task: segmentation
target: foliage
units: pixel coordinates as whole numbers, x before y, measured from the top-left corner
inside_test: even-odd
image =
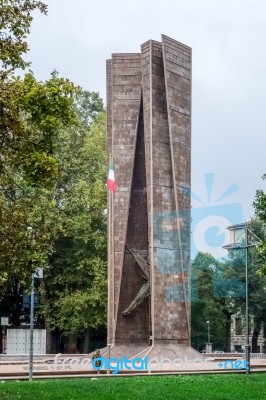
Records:
[[[264,328],[264,338],[266,334],[266,277],[261,272],[261,267],[263,264],[264,257],[261,253],[260,245],[248,248],[248,291],[249,313],[253,318],[254,321],[252,335],[256,334],[256,331],[260,331],[262,324]],[[229,278],[233,277],[233,278],[238,280],[244,286],[246,283],[245,267],[246,263],[246,252],[243,248],[238,250],[230,251],[229,256],[229,272],[230,270]],[[263,225],[259,219],[253,219],[249,228],[249,243],[258,242],[258,239],[265,243],[265,231]],[[245,295],[243,299],[239,298],[236,305],[241,311],[244,316],[246,310]]]
[[[259,247],[259,253],[261,257],[261,267],[260,271],[262,275],[266,276],[266,193],[262,190],[257,190],[255,200],[253,204],[255,211],[256,216],[261,223],[263,232],[263,242]],[[262,177],[265,181],[266,177],[266,174]]]
[[[61,131],[60,144],[57,155],[59,162],[59,178],[54,193],[57,204],[57,209],[62,231],[55,241],[55,250],[50,259],[49,267],[46,271],[42,289],[43,301],[42,312],[44,313],[47,325],[52,330],[58,328],[67,335],[80,332],[89,327],[97,327],[105,324],[106,316],[106,220],[106,152],[105,113],[98,113],[97,117],[92,116],[93,124],[88,128],[82,117],[78,128]],[[88,103],[86,114],[90,108],[95,109]],[[87,93],[87,100],[96,95],[91,96]],[[84,96],[78,98],[83,102]]]
[[[217,282],[217,277],[223,275],[223,265],[216,260],[212,255],[204,253],[198,253],[192,265],[192,318],[191,322],[192,334],[192,346],[199,350],[203,349],[203,345],[207,343],[208,333],[207,331],[208,327],[206,321],[209,320],[210,322],[211,344],[212,342],[215,349],[223,350],[226,346],[227,328],[228,319],[231,320],[231,315],[233,312],[231,301],[228,297],[228,293],[222,295],[218,294],[218,291],[221,287],[220,282]],[[230,342],[230,337],[228,339]]]
[[[7,303],[13,326],[19,325],[22,311],[21,296],[22,288],[27,289],[31,273],[38,267],[46,267],[45,280],[42,288],[43,300],[42,314],[46,317],[47,326],[60,329],[67,334],[103,324],[105,320],[106,286],[106,218],[104,211],[106,202],[105,173],[106,164],[105,155],[105,120],[103,103],[98,93],[82,91],[68,80],[60,77],[55,70],[46,82],[37,82],[32,71],[27,71],[22,79],[14,74],[17,68],[26,69],[30,64],[23,59],[28,50],[27,38],[32,20],[32,12],[38,10],[46,15],[47,7],[41,1],[27,0],[2,0],[1,5],[0,38],[0,61],[2,70],[0,74],[0,229],[1,246],[0,259],[0,307],[6,313]]]
[[[0,150],[1,158],[0,181],[0,213],[1,223],[0,232],[1,242],[0,265],[0,275],[2,279],[12,274],[17,274],[30,271],[38,265],[43,265],[47,254],[51,249],[51,233],[56,223],[56,203],[53,198],[50,190],[58,176],[58,163],[54,155],[59,132],[64,127],[72,125],[76,122],[74,102],[76,90],[71,83],[53,73],[47,82],[37,82],[31,73],[25,75],[24,80],[17,78],[2,84],[5,88],[0,97],[0,127],[1,137]],[[28,236],[27,226],[32,226],[34,233],[34,238]]]
[[[6,75],[5,70],[11,70],[17,68],[24,68],[30,64],[23,59],[23,55],[28,52],[28,44],[26,40],[33,17],[32,16],[33,11],[38,10],[42,13],[47,14],[47,6],[40,1],[30,0],[1,0],[0,38],[0,67],[2,71],[0,74],[1,79]]]
[[[51,235],[56,223],[55,202],[50,193],[58,174],[58,165],[54,155],[59,131],[66,127],[75,124],[76,114],[74,100],[79,89],[66,79],[60,78],[56,72],[52,73],[50,79],[44,82],[38,82],[31,71],[27,72],[23,79],[13,74],[16,68],[25,68],[29,65],[23,58],[28,49],[26,39],[29,32],[33,11],[38,10],[45,14],[47,10],[46,6],[40,1],[27,0],[2,0],[1,5],[0,38],[0,61],[2,70],[0,74],[0,226],[1,249],[0,256],[0,284],[6,281],[13,276],[18,276],[22,283],[26,280],[37,265],[44,265],[48,254],[52,250]],[[30,225],[33,229],[34,236],[29,236],[27,229]]]
[[[37,82],[31,72],[26,74],[23,80],[14,77],[8,80],[4,80],[0,84],[1,93],[0,98],[0,124],[1,140],[0,144],[1,158],[1,184],[6,186],[11,183],[20,185],[21,181],[26,185],[44,187],[49,187],[56,177],[58,166],[53,155],[59,130],[66,126],[73,125],[75,121],[74,99],[77,90],[72,83],[65,79],[58,77],[57,73],[53,72],[50,79],[44,82]]]
[[[210,319],[211,329],[211,341],[215,348],[230,350],[230,333],[231,315],[236,314],[245,318],[246,306],[246,277],[245,273],[246,257],[246,253],[245,249],[234,249],[229,252],[229,259],[225,262],[220,262],[209,254],[199,253],[192,264],[192,342],[194,347],[201,349],[207,338],[207,326],[206,321]],[[262,258],[257,248],[248,248],[248,280],[249,302],[249,313],[252,317],[254,321],[252,334],[254,335],[256,330],[259,332],[263,322],[265,333],[266,309],[266,300],[265,293],[266,279],[259,274]],[[263,227],[259,221],[253,220],[249,230],[262,239],[264,232]]]

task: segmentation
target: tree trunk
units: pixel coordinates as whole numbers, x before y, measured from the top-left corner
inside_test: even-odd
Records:
[[[53,354],[55,353],[54,348],[54,341],[53,334],[48,328],[46,331],[46,348],[47,354]]]
[[[256,329],[254,329],[252,339],[252,345],[251,352],[253,353],[257,353],[258,351],[258,341],[259,331]]]
[[[72,334],[67,337],[66,353],[69,354],[76,354],[77,352],[77,334]]]
[[[56,354],[61,352],[60,344],[60,340],[61,336],[59,331],[57,329],[53,331],[50,331],[47,327],[46,330],[46,344],[47,354]]]
[[[21,302],[22,297],[21,296],[23,292],[22,293],[22,288],[20,283],[17,278],[13,277],[11,277],[7,287],[7,295],[8,303],[9,301],[11,306],[10,315],[10,324],[11,322],[13,328],[19,328],[20,326],[20,320],[22,309],[22,300]]]
[[[3,339],[2,334],[2,326],[0,326],[0,355],[3,351],[2,344]]]
[[[89,353],[90,343],[90,329],[89,327],[85,330],[85,334],[82,347],[82,353],[85,354]]]
[[[231,315],[230,313],[226,313],[226,349],[225,351],[230,353],[232,351],[231,346]]]

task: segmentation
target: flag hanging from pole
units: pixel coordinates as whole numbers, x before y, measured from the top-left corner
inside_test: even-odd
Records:
[[[116,186],[114,174],[114,168],[113,161],[110,161],[109,171],[107,185],[108,190],[112,191],[114,193],[116,190]]]

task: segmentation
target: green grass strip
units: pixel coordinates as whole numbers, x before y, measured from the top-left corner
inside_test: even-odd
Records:
[[[254,373],[249,375],[241,374],[230,374],[222,375],[218,374],[208,375],[199,375],[161,376],[118,378],[78,379],[44,380],[34,381],[30,383],[26,381],[0,381],[0,400],[6,400],[77,400],[89,399],[98,400],[103,400],[107,399],[114,400],[172,400],[176,399],[181,400],[214,400],[218,399],[225,400],[266,400],[266,373]]]

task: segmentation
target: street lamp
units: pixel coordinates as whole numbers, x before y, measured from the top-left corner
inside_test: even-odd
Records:
[[[208,347],[210,344],[210,321],[208,321],[210,320],[206,321],[208,328]]]
[[[250,373],[250,353],[249,330],[249,302],[248,279],[248,247],[254,247],[258,244],[263,242],[249,229],[250,222],[246,222],[241,224],[235,225],[228,227],[230,234],[231,243],[222,247],[228,250],[232,250],[245,249],[245,276],[246,298],[246,317],[245,315],[246,323],[246,334],[245,357],[247,366],[246,373]],[[249,244],[249,235],[255,239],[255,242]]]
[[[30,343],[29,362],[29,381],[32,381],[33,373],[33,338],[34,318],[34,296],[35,292],[34,283],[34,271],[31,276],[31,287],[30,306]],[[33,229],[30,225],[27,229],[29,235],[32,239],[32,235]]]
[[[211,350],[210,335],[210,321],[208,320],[205,322],[207,323],[208,333],[208,340],[206,352],[209,353],[211,353],[212,349]]]

